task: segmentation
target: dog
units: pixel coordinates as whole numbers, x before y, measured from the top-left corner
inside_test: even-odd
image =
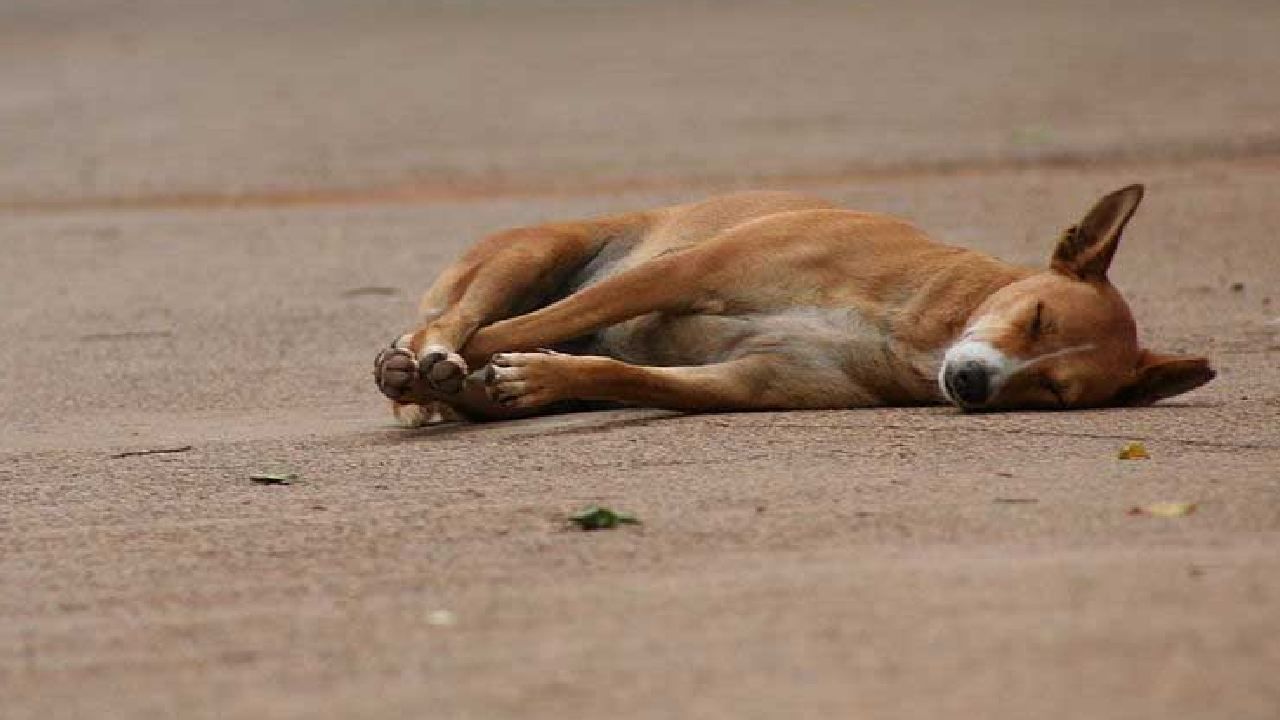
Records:
[[[374,379],[406,426],[441,420],[447,410],[473,420],[505,419],[599,404],[646,406],[693,412],[907,406],[950,403],[965,411],[1143,406],[1210,382],[1215,373],[1204,357],[1155,353],[1140,346],[1131,309],[1106,276],[1124,229],[1144,196],[1141,184],[1108,194],[1060,237],[1046,269],[1020,268],[979,252],[937,243],[909,223],[887,215],[841,209],[819,199],[795,193],[766,191],[729,194],[693,204],[508,230],[483,239],[437,279],[422,300],[420,325],[381,351],[375,361]]]

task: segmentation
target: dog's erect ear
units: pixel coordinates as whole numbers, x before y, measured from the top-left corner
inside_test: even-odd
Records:
[[[1114,400],[1117,405],[1135,406],[1150,405],[1160,400],[1187,392],[1208,383],[1217,374],[1210,366],[1208,360],[1202,357],[1154,353],[1142,349],[1133,381],[1119,392]]]
[[[1143,186],[1134,184],[1112,193],[1099,200],[1078,225],[1068,229],[1057,245],[1051,263],[1052,269],[1075,278],[1088,281],[1104,281],[1124,228],[1136,210],[1143,196]]]

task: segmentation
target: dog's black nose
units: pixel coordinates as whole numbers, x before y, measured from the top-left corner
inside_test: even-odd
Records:
[[[946,369],[944,380],[948,389],[954,398],[963,405],[968,406],[981,405],[987,401],[990,391],[990,378],[987,368],[980,362],[971,360],[955,364]]]

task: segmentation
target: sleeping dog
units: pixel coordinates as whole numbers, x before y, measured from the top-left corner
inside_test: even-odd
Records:
[[[976,251],[939,244],[908,223],[886,215],[841,209],[819,199],[787,192],[739,193],[667,208],[508,230],[485,238],[440,276],[423,298],[420,325],[377,355],[374,378],[403,423],[413,425],[440,419],[443,410],[473,419],[512,418],[594,403],[647,406],[692,411],[834,408],[951,403],[965,410],[1058,409],[1147,404],[1196,388],[1214,377],[1205,358],[1157,353],[1140,347],[1130,308],[1106,276],[1123,230],[1142,200],[1143,187],[1134,185],[1105,196],[1058,240],[1046,269],[1017,267]]]

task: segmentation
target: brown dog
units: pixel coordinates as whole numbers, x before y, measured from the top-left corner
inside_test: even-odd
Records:
[[[818,199],[779,191],[733,194],[693,204],[582,221],[511,230],[486,238],[443,274],[422,300],[423,325],[380,353],[374,366],[378,387],[396,403],[396,415],[410,425],[428,420],[437,402],[475,419],[508,418],[564,407],[564,401],[599,401],[693,411],[856,407],[950,402],[964,409],[1070,408],[1146,404],[1199,387],[1215,375],[1204,358],[1157,354],[1140,348],[1130,309],[1105,276],[1123,230],[1143,196],[1141,185],[1110,193],[1059,240],[1047,270],[1015,267],[978,252],[938,244],[907,223],[889,216],[838,209]]]

